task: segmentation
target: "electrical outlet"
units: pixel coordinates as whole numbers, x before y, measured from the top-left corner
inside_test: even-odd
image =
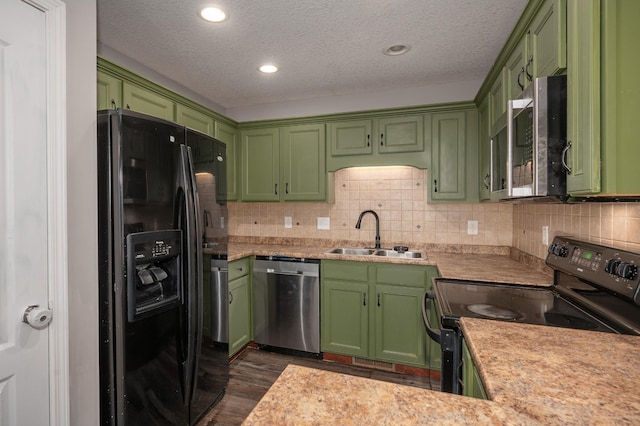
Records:
[[[292,228],[292,217],[290,216],[285,216],[284,219],[284,227],[287,228]]]
[[[226,217],[222,216],[220,218],[220,228],[223,229],[225,228],[225,218]]]
[[[468,235],[478,235],[478,221],[473,220],[469,220],[468,222],[468,226],[467,231]]]
[[[545,226],[547,225],[543,226],[542,227],[542,243],[545,245],[549,245],[549,226]]]
[[[330,218],[328,217],[317,217],[317,229],[322,230],[329,230],[330,228]]]

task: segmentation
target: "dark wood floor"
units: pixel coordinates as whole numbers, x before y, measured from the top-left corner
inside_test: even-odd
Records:
[[[429,378],[413,376],[361,367],[328,362],[309,358],[297,357],[262,350],[248,349],[231,364],[229,381],[225,395],[219,403],[208,413],[204,416],[197,426],[222,425],[240,425],[288,364],[292,364],[332,371],[336,372],[429,389],[439,389],[439,383],[431,384]]]

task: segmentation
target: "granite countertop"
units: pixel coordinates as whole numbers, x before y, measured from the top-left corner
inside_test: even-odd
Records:
[[[228,247],[228,260],[230,261],[253,255],[263,256],[276,255],[282,255],[299,258],[340,260],[437,266],[441,277],[450,279],[471,280],[543,286],[550,286],[553,281],[552,277],[512,258],[504,248],[487,246],[472,248],[478,252],[466,253],[453,253],[436,250],[454,250],[458,247],[438,246],[433,248],[419,246],[411,249],[422,254],[422,258],[406,258],[371,256],[361,256],[334,254],[328,253],[332,248],[349,246],[341,242],[324,241],[320,244],[306,245],[279,243],[247,243],[229,242]],[[205,254],[217,254],[215,249],[204,249]],[[360,246],[353,243],[351,246]]]
[[[467,318],[461,318],[461,324],[464,335],[488,396],[493,402],[503,406],[508,406],[542,424],[616,424],[640,424],[640,396],[637,391],[640,380],[640,369],[637,365],[640,355],[640,337],[599,332]]]
[[[341,425],[423,425],[427,424],[450,425],[473,424],[529,424],[529,419],[509,407],[487,401],[353,376],[293,365],[289,365],[245,420],[243,425],[318,425],[322,424]]]

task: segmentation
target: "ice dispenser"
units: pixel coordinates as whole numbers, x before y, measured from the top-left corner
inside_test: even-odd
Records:
[[[179,304],[181,299],[182,277],[180,268],[181,256],[182,238],[180,230],[165,230],[159,231],[134,233],[127,235],[127,296],[128,320],[132,322],[167,310]]]

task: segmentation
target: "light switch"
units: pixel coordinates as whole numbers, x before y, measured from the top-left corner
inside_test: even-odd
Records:
[[[542,243],[545,245],[549,245],[549,226],[545,226],[547,225],[543,226],[542,227]]]
[[[292,228],[292,217],[290,216],[285,216],[284,219],[284,227],[287,228]]]

